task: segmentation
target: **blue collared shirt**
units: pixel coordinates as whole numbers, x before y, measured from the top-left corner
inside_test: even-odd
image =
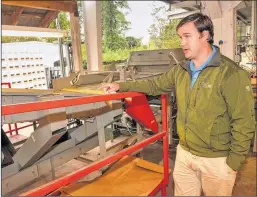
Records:
[[[207,65],[211,60],[215,54],[216,53],[216,49],[213,45],[212,48],[213,49],[211,54],[207,60],[207,61],[202,64],[199,68],[195,70],[194,64],[192,60],[190,60],[190,68],[192,76],[191,81],[191,87],[192,89],[200,73]]]

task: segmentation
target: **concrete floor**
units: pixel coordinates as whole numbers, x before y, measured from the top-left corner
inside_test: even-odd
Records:
[[[238,172],[235,184],[233,191],[233,196],[255,196],[257,195],[256,190],[256,154],[252,153],[250,153],[248,159],[247,159],[245,164]],[[152,144],[144,148],[142,155],[144,159],[158,164],[162,163],[162,143],[157,142],[157,143]],[[169,153],[169,165],[173,172],[175,162],[176,150],[175,146],[172,148],[170,148]],[[171,174],[169,181],[170,179],[169,187],[168,185],[167,191],[167,195],[170,196],[174,196],[173,183],[173,179]],[[157,195],[161,195],[160,191]]]

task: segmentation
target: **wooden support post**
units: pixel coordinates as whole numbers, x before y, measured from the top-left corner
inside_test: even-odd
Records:
[[[48,11],[47,13],[42,20],[40,26],[41,27],[45,28],[48,27],[49,23],[54,19],[55,19],[58,13],[59,12],[53,11]]]
[[[101,2],[99,1],[82,1],[83,11],[84,30],[85,34],[85,40],[87,55],[87,63],[88,67],[87,70],[90,71],[98,71],[102,70],[102,43],[101,22]]]
[[[25,9],[21,7],[16,7],[11,17],[11,24],[13,25],[17,25],[19,17],[23,11]]]
[[[71,32],[72,39],[72,43],[73,61],[73,71],[76,72],[81,71],[83,70],[82,61],[81,43],[80,30],[79,17],[77,12],[73,13],[70,13]]]

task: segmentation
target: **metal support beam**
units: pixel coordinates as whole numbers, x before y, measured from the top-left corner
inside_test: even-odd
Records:
[[[99,1],[82,1],[83,13],[84,28],[85,40],[87,55],[87,70],[90,71],[98,71],[102,70],[102,48],[101,17],[101,2]]]
[[[173,8],[178,8],[191,7],[195,6],[200,5],[200,2],[196,0],[194,1],[182,1],[178,3],[171,4],[169,5]]]
[[[175,19],[179,19],[183,18],[192,14],[198,13],[201,11],[199,10],[193,10],[195,11],[184,12],[182,13],[169,15],[169,18],[170,20]]]
[[[251,44],[255,46],[257,42],[256,39],[256,1],[252,1],[252,14],[251,29],[251,42],[252,42]],[[255,50],[254,51],[255,53]],[[255,55],[254,56],[255,58]]]
[[[246,25],[248,25],[248,22],[244,16],[238,11],[237,12],[237,18],[241,21]]]
[[[64,52],[66,59],[66,67],[65,72],[68,77],[70,75],[68,74],[72,71],[71,68],[71,62],[70,55],[69,44],[65,43],[64,45],[63,43],[64,48]]]

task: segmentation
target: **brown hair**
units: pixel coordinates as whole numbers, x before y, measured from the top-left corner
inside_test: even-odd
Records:
[[[204,15],[200,13],[196,13],[188,16],[181,20],[179,24],[177,25],[176,30],[177,30],[182,26],[187,23],[192,22],[193,22],[195,26],[199,33],[202,33],[204,31],[208,31],[210,36],[208,40],[209,43],[212,44],[213,44],[214,40],[213,38],[214,36],[214,29],[213,24],[210,18],[206,15]]]

